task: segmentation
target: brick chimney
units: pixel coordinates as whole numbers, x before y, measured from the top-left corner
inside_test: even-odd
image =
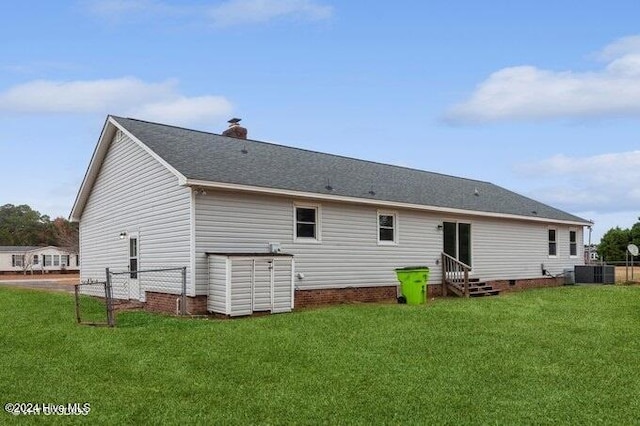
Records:
[[[231,137],[242,139],[247,139],[247,129],[239,125],[239,122],[242,120],[239,118],[233,118],[228,120],[229,126],[221,135]]]

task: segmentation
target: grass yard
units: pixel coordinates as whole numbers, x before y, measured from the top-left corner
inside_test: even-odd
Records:
[[[91,403],[91,411],[87,417],[17,417],[0,412],[0,423],[16,422],[119,424],[574,424],[637,424],[640,420],[640,287],[573,286],[508,294],[495,298],[437,300],[424,307],[391,304],[338,306],[278,315],[230,320],[179,319],[140,312],[119,313],[117,329],[75,325],[72,295],[0,288],[0,402],[66,403]]]

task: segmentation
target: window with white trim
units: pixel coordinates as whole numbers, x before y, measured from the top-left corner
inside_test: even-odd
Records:
[[[569,250],[570,256],[574,257],[577,256],[577,231],[573,230],[569,230]]]
[[[129,271],[131,271],[130,276],[131,279],[137,279],[138,275],[137,272],[139,267],[138,262],[138,257],[139,251],[138,244],[138,240],[137,236],[130,236],[129,241]]]
[[[378,244],[397,244],[397,214],[390,212],[385,212],[379,211],[377,216],[378,218]]]
[[[47,267],[48,266],[52,266],[52,255],[42,255],[43,259],[43,266]]]
[[[295,227],[294,231],[296,240],[312,240],[319,241],[320,237],[319,206],[307,205],[296,205],[294,209],[295,210],[294,217]]]
[[[24,266],[25,256],[23,255],[12,255],[12,266],[15,267],[22,267]]]
[[[53,265],[55,266],[59,266],[60,264],[60,256],[58,255],[53,255]]]
[[[557,256],[557,230],[555,229],[548,229],[548,255],[551,256]]]
[[[34,265],[38,265],[39,263],[39,255],[35,254],[34,256],[33,254],[33,263]]]

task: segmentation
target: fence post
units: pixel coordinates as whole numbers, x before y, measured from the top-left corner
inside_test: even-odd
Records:
[[[79,285],[75,285],[74,287],[75,301],[75,310],[77,322],[79,325],[81,322],[80,314],[80,310],[79,303],[80,305],[79,296]]]
[[[109,268],[106,268],[105,294],[106,307],[107,313],[107,322],[109,327],[114,327],[114,322],[112,306],[112,301],[111,276]]]
[[[446,283],[448,265],[446,265],[446,263],[447,259],[445,257],[443,253],[441,253],[441,258],[442,278],[442,293],[443,297],[447,297],[447,281]]]
[[[187,268],[186,267],[182,267],[182,272],[181,270],[182,278],[182,284],[181,311],[181,315],[184,315],[183,316],[187,314],[187,310],[186,305],[187,299],[186,290],[187,292],[186,279],[186,272]]]

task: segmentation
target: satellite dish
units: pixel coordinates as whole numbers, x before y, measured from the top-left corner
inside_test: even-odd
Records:
[[[632,256],[638,256],[639,252],[639,247],[634,244],[629,244],[627,248],[627,249]]]

